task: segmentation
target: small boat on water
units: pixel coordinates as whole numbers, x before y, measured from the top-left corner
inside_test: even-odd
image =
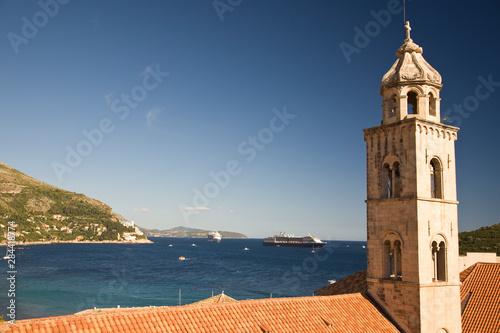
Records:
[[[246,247],[242,250],[247,251],[249,251],[249,249],[250,248]]]
[[[168,247],[173,247],[173,245],[171,244],[169,244]]]
[[[194,244],[191,244],[192,247],[196,247],[197,245],[193,243]]]
[[[8,254],[8,247],[6,247],[6,255],[1,259],[5,260],[9,260],[10,258]]]
[[[181,255],[178,259],[179,261],[183,261],[187,259],[186,258],[182,256]]]

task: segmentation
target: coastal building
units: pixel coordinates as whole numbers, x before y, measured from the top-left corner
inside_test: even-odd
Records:
[[[500,263],[500,256],[497,256],[496,253],[485,253],[473,252],[469,252],[464,255],[459,255],[459,268],[461,272],[465,270],[476,263]]]
[[[135,225],[134,221],[121,220],[120,222],[125,226],[128,227],[134,227]]]
[[[123,233],[123,239],[126,241],[134,241],[136,240],[136,236],[130,233]]]
[[[137,235],[144,235],[144,233],[138,228],[140,227],[135,226],[134,228],[136,236]]]

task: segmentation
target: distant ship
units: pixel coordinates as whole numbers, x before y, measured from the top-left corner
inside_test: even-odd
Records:
[[[328,243],[322,242],[319,238],[309,235],[303,237],[299,237],[281,232],[280,235],[270,236],[272,237],[266,237],[263,242],[263,246],[278,246],[301,247],[315,247],[319,248]]]
[[[220,234],[217,232],[212,231],[207,234],[207,238],[208,242],[212,242],[216,243],[220,242],[222,238]]]

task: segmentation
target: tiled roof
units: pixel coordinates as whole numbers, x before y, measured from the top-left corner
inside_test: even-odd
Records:
[[[460,280],[462,284],[460,288],[462,307],[462,329],[463,333],[473,333],[500,332],[500,263],[477,263],[460,272]],[[366,271],[360,271],[314,292],[317,295],[336,295],[352,293],[365,293],[367,289],[366,278]]]
[[[365,293],[367,290],[367,285],[366,281],[367,275],[367,270],[363,270],[348,276],[332,284],[326,286],[314,292],[315,295],[327,296],[328,295],[335,295],[357,293]]]
[[[460,282],[463,282],[473,270],[476,267],[477,263],[475,263],[467,268],[461,272],[460,273]]]
[[[193,332],[199,333],[208,332],[252,332],[256,333],[271,332],[275,333],[324,332],[361,332],[366,333],[399,332],[393,324],[379,312],[375,306],[361,294],[336,295],[335,296],[280,298],[242,301],[197,306],[192,305],[173,307],[153,307],[84,315],[74,315],[17,321],[15,326],[5,323],[0,323],[0,331],[29,333],[100,332]]]
[[[190,305],[204,305],[209,304],[218,303],[235,302],[236,300],[226,295],[222,292],[221,294],[196,302],[189,304]]]
[[[477,263],[462,272],[460,276],[462,283],[460,290],[461,291],[462,311],[462,332],[467,333],[500,332],[500,263]]]

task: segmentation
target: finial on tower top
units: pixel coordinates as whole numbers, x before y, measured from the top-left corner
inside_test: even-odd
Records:
[[[405,27],[406,31],[406,40],[404,41],[411,41],[410,34],[411,29],[409,21],[406,21],[406,23],[404,27]]]

